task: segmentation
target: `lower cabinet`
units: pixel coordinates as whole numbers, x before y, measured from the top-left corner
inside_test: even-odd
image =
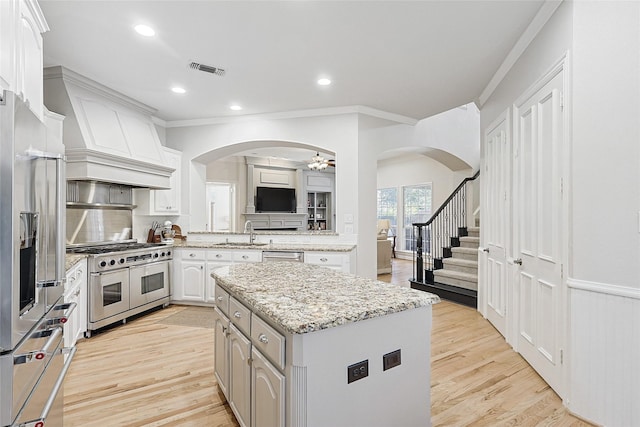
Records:
[[[317,252],[305,251],[304,256],[304,262],[308,264],[320,265],[327,268],[346,273],[355,273],[355,251],[347,252]]]
[[[215,354],[214,369],[217,381],[241,427],[285,427],[285,377],[267,358],[259,349],[258,344],[251,339],[254,320],[257,316],[231,296],[227,310],[224,298],[217,302],[214,309],[215,329],[214,350]],[[272,337],[274,344],[284,347],[284,337],[268,326],[271,331],[258,334],[261,346],[269,343],[268,337]],[[220,295],[227,295],[225,291],[217,286],[216,293]],[[225,313],[242,313],[238,316],[226,317]],[[249,313],[252,322],[246,323],[245,312]],[[244,323],[236,325],[236,321]]]
[[[64,298],[64,303],[73,303],[77,304],[75,309],[72,311],[64,325],[64,347],[71,347],[75,346],[77,339],[83,336],[87,329],[87,260],[82,260],[71,268],[66,273],[66,278]]]
[[[229,398],[228,390],[229,384],[229,374],[228,361],[229,357],[228,338],[230,334],[229,329],[230,322],[228,318],[215,306],[214,311],[214,371],[218,385],[227,399]]]
[[[251,376],[252,380],[251,400],[253,401],[251,416],[253,427],[284,427],[285,401],[284,403],[285,389],[285,377],[272,366],[262,355],[255,347],[252,350]]]
[[[215,303],[215,281],[211,276],[211,272],[217,268],[241,262],[262,262],[262,250],[235,250],[174,248],[174,264],[172,279],[172,301],[184,303],[205,304],[209,305]]]

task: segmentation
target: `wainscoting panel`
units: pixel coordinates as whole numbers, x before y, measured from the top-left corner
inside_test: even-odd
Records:
[[[640,343],[640,289],[568,279],[571,309],[570,350],[568,355],[570,390],[566,406],[573,412],[590,421],[607,426],[640,426]]]

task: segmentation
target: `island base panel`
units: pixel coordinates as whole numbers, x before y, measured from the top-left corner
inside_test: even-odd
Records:
[[[422,307],[356,322],[307,334],[293,335],[287,350],[288,367],[286,374],[288,385],[287,427],[347,427],[430,426],[430,342],[432,309],[429,305]],[[368,364],[367,376],[348,384],[347,367],[366,360]],[[400,364],[384,371],[384,355],[400,349]]]

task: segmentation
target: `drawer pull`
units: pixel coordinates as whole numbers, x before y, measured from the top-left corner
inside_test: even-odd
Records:
[[[247,259],[250,257],[247,255],[243,255],[242,258],[246,260]]]
[[[235,311],[234,313],[234,317],[240,319],[241,317],[241,313],[239,311]]]
[[[189,256],[193,258],[194,257],[196,257],[196,254],[192,253],[190,253]]]
[[[223,296],[218,296],[217,299],[219,301],[223,301],[224,297],[223,299]]]
[[[329,259],[322,257],[324,258],[320,258],[320,261],[323,262],[327,262],[328,260]]]
[[[216,254],[216,258],[222,258],[222,255],[220,254]]]
[[[258,339],[261,343],[268,344],[269,341],[267,336],[266,335],[261,333],[258,338]]]

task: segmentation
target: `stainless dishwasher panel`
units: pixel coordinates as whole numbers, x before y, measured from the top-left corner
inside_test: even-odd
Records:
[[[263,262],[279,262],[283,261],[294,262],[304,262],[304,252],[288,251],[263,251]]]

